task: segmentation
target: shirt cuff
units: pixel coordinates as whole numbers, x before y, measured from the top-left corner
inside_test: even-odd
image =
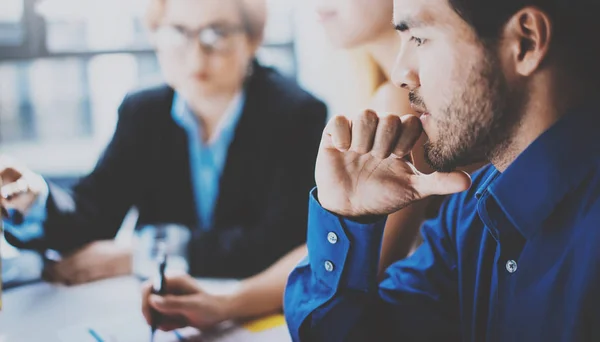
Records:
[[[309,207],[308,236],[307,241],[311,268],[317,279],[333,289],[342,288],[368,292],[377,290],[377,276],[380,250],[385,224],[385,217],[373,223],[361,223],[340,217],[324,209],[317,200],[317,188],[311,192]]]

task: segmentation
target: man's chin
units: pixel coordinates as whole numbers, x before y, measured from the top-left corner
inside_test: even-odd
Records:
[[[425,154],[425,160],[428,164],[433,170],[438,172],[447,173],[459,170],[466,171],[470,172],[478,169],[489,162],[485,158],[474,158],[470,159],[464,158],[463,159],[457,158],[449,159],[451,158],[442,158],[437,154],[433,153],[433,155],[431,155],[428,150]]]
[[[425,160],[427,163],[434,171],[447,173],[454,171],[460,167],[457,162],[456,158],[449,158],[437,145],[436,147],[434,142],[428,141],[424,146],[424,152]]]

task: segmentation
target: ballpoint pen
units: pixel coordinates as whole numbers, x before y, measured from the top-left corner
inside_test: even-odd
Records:
[[[153,283],[152,292],[153,294],[162,295],[166,294],[166,280],[165,273],[167,261],[166,246],[164,241],[159,241],[157,247],[158,274],[155,278]],[[153,341],[156,330],[160,323],[161,317],[160,313],[155,310],[152,310],[151,335],[151,341]]]

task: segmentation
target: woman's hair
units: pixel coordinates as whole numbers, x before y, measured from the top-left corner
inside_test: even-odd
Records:
[[[235,2],[239,9],[246,33],[252,41],[261,41],[263,37],[267,18],[266,0],[229,0]],[[154,30],[159,26],[165,11],[165,2],[169,0],[150,0],[147,9],[145,17],[145,23],[150,30]]]

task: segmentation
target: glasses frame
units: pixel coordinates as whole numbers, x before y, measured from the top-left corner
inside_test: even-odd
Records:
[[[219,42],[226,42],[226,40],[240,34],[246,34],[247,30],[241,25],[233,25],[227,26],[211,24],[195,30],[189,30],[185,27],[174,25],[160,25],[153,33],[153,44],[157,50],[186,50],[190,48],[194,42],[200,45],[202,51],[208,54],[224,54],[232,50],[232,46],[225,46],[219,47]],[[186,41],[180,46],[176,43],[169,47],[159,41],[166,38],[167,33],[171,35],[176,34],[181,35]],[[208,40],[213,36],[214,42]],[[160,35],[166,35],[162,39]]]

